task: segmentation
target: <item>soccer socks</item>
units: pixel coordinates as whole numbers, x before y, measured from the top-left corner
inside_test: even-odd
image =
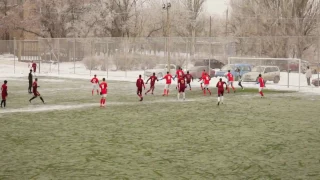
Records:
[[[177,94],[177,98],[179,101],[180,97],[180,93]]]
[[[221,102],[223,103],[224,98],[225,97],[221,96]]]
[[[201,88],[203,90],[202,82],[201,84],[200,82]]]
[[[167,89],[167,91],[166,95],[168,96],[169,92],[169,89]]]
[[[37,97],[35,96],[33,97],[28,101],[30,102]]]
[[[206,89],[203,89],[203,94],[206,95]]]
[[[101,108],[103,106],[105,106],[106,99],[102,98],[101,97],[100,104]]]
[[[164,89],[163,97],[165,94],[166,96],[166,91],[168,90]]]
[[[4,107],[2,106],[4,102],[4,101],[3,99],[1,102],[1,107]]]
[[[44,105],[44,103],[45,103],[42,97],[40,95],[40,98]]]
[[[97,95],[99,95],[99,90],[97,90]]]
[[[104,105],[103,104],[103,99],[101,97],[100,102],[100,106]]]
[[[207,89],[210,95],[211,95],[211,91],[208,89]]]
[[[264,95],[262,91],[259,92],[262,98]]]
[[[92,97],[94,94],[94,90],[92,90]]]
[[[183,93],[183,100],[185,100],[185,93]]]

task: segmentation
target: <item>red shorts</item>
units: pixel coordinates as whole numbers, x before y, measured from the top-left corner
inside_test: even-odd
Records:
[[[150,89],[154,88],[155,84],[150,84]]]
[[[224,94],[224,89],[218,89],[218,96],[221,96],[219,95],[223,96]]]
[[[36,92],[33,92],[34,96],[40,96],[40,94],[37,90]]]
[[[6,94],[2,94],[2,100],[6,100],[7,95]]]
[[[186,83],[189,84],[191,83],[191,79],[190,82],[188,79]]]
[[[180,87],[179,89],[179,93],[181,93],[185,92],[185,87]]]
[[[137,94],[140,95],[142,94],[142,88],[138,88],[137,90]]]
[[[33,72],[36,72],[36,68],[33,68]]]

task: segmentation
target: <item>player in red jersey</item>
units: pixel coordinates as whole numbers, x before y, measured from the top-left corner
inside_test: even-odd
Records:
[[[220,101],[223,105],[224,93],[224,85],[226,85],[226,89],[227,89],[227,85],[223,80],[222,82],[222,78],[220,78],[216,86],[218,91],[218,104],[216,105],[220,105]]]
[[[185,96],[186,82],[184,78],[183,77],[179,77],[181,78],[178,80],[178,93],[177,97],[179,101],[180,97],[181,93],[183,96],[183,100],[185,100]]]
[[[147,85],[150,79],[151,80],[150,87],[150,88],[145,94],[146,96],[148,92],[153,91],[151,92],[152,96],[155,88],[155,81],[157,80],[158,82],[158,79],[156,75],[155,74],[154,72],[153,75],[154,76],[150,76],[146,83]]]
[[[36,72],[37,64],[36,63],[32,61],[31,64],[31,69],[32,67],[34,74]],[[30,68],[30,65],[29,66]]]
[[[174,79],[170,73],[168,71],[167,74],[160,80],[165,79],[166,79],[166,84],[164,89],[164,93],[163,96],[167,95],[168,97],[169,91],[170,86],[173,78],[174,81]]]
[[[37,90],[38,86],[39,88],[40,86],[39,87],[37,83],[38,79],[36,78],[35,77],[35,81],[34,81],[32,86],[33,88],[33,92],[34,96],[28,101],[31,103],[31,101],[39,96],[41,100],[43,103],[44,105],[45,103],[42,97],[38,91]]]
[[[5,108],[6,106],[6,99],[8,95],[7,81],[5,80],[3,85],[1,87],[1,93],[2,99],[1,104],[1,108]]]
[[[231,85],[232,88],[235,94],[236,91],[233,85],[234,80],[234,76],[233,75],[230,71],[229,69],[228,72],[226,76],[227,76],[228,82],[227,88],[228,92],[229,93],[230,93],[230,89],[229,86]]]
[[[102,81],[99,86],[100,86],[100,95],[101,93],[100,107],[105,107],[106,100],[107,94],[107,83],[105,82],[105,78],[103,78]]]
[[[185,73],[185,77],[184,75],[186,82],[186,84],[189,85],[190,91],[191,89],[191,81],[193,81],[193,77],[191,74],[190,75],[188,70],[186,75]]]
[[[176,88],[177,89],[179,81],[179,79],[184,77],[184,73],[181,67],[180,66],[176,72],[175,78],[177,78],[178,82]]]
[[[260,94],[262,99],[264,96],[263,92],[262,91],[265,86],[264,80],[261,74],[259,74],[258,80],[257,84],[260,84],[259,91]]]
[[[205,78],[205,74],[206,74],[205,68],[203,71],[201,77],[200,77],[200,81],[199,82],[201,81],[200,85],[202,90],[203,90],[203,79]],[[202,80],[202,81],[201,80]]]
[[[140,97],[140,101],[143,101],[142,91],[142,87],[144,87],[145,90],[145,85],[143,79],[142,80],[141,75],[139,75],[139,77],[136,82],[137,91],[137,95]]]
[[[206,95],[206,89],[208,91],[211,96],[211,91],[209,90],[209,86],[211,78],[207,73],[204,73],[204,76],[200,79],[203,81],[204,85],[202,89],[203,89],[203,94]]]
[[[93,75],[95,76],[91,79],[92,87],[92,97],[94,94],[94,90],[98,91],[97,92],[97,95],[99,95],[99,90],[98,89],[99,85],[99,81],[96,75]]]

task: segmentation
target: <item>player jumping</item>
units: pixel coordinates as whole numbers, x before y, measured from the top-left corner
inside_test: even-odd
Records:
[[[103,81],[100,85],[100,95],[101,93],[100,107],[105,107],[106,100],[107,94],[107,83],[105,82],[105,78],[103,78],[102,81]]]
[[[39,96],[41,100],[43,103],[44,105],[45,103],[42,97],[38,91],[37,90],[38,86],[39,88],[40,86],[39,87],[37,83],[38,79],[36,78],[35,77],[35,81],[34,81],[32,86],[33,88],[33,92],[34,96],[28,101],[31,103],[31,101]]]
[[[8,91],[7,85],[7,81],[5,80],[3,85],[1,87],[1,96],[2,94],[1,108],[5,108],[6,106],[6,99],[8,95],[7,89]]]
[[[220,101],[223,105],[224,93],[224,85],[226,85],[226,89],[227,89],[227,85],[223,80],[222,82],[222,78],[220,78],[216,86],[218,91],[218,105],[217,103],[218,107],[220,105]]]
[[[155,74],[154,72],[153,75],[154,76],[150,76],[146,83],[147,85],[150,79],[151,80],[150,87],[150,89],[144,94],[147,95],[147,93],[151,91],[152,96],[155,88],[155,81],[157,80],[158,82],[158,79],[156,75]]]
[[[181,78],[178,80],[178,93],[177,98],[179,101],[180,98],[181,93],[183,96],[183,100],[185,100],[185,92],[186,86],[185,79],[183,77],[179,77]]]
[[[261,74],[259,74],[258,80],[257,84],[260,84],[259,91],[260,94],[262,99],[264,96],[263,92],[262,91],[265,86],[264,80]]]
[[[234,80],[234,76],[233,75],[230,71],[229,69],[228,72],[226,76],[227,76],[228,82],[227,88],[228,92],[229,93],[230,93],[230,89],[229,86],[231,85],[232,88],[235,94],[236,91],[233,85]]]
[[[164,93],[163,96],[166,96],[164,95],[168,96],[169,92],[170,84],[171,86],[172,78],[174,81],[174,79],[170,73],[168,71],[167,74],[160,80],[165,79],[166,79],[166,84],[164,89]]]
[[[211,91],[209,90],[209,86],[211,78],[205,71],[204,76],[199,80],[202,80],[204,84],[203,89],[202,87],[204,96],[206,96],[206,91],[208,91],[211,96]]]
[[[185,73],[185,77],[187,85],[189,85],[190,91],[191,89],[191,81],[193,81],[193,77],[191,74],[190,75],[188,70],[186,75]]]
[[[139,77],[136,82],[137,91],[137,95],[140,97],[140,101],[143,101],[142,91],[142,87],[144,87],[145,90],[145,85],[143,79],[142,80],[141,75],[139,75]]]
[[[94,90],[98,91],[97,92],[97,95],[99,95],[99,93],[98,86],[99,88],[98,84],[99,86],[99,81],[97,77],[96,76],[95,74],[94,76],[91,80],[92,86],[92,97],[94,94]]]

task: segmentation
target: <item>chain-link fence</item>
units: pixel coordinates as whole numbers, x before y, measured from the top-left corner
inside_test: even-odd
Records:
[[[0,41],[1,66],[6,68],[5,73],[26,73],[31,62],[37,63],[38,69],[38,73],[42,74],[63,75],[67,76],[78,75],[82,75],[91,76],[95,74],[111,79],[118,80],[125,80],[134,79],[140,74],[146,78],[154,72],[158,77],[162,77],[169,69],[173,75],[178,67],[191,71],[197,76],[204,69],[210,72],[211,76],[216,77],[222,72],[230,67],[230,64],[248,64],[249,68],[247,73],[251,72],[257,66],[269,66],[277,67],[280,72],[279,82],[268,79],[268,82],[273,83],[278,87],[282,86],[287,87],[300,87],[309,86],[306,79],[307,65],[312,71],[311,83],[318,86],[320,65],[319,45],[320,41],[319,37],[313,36],[302,37],[296,36],[287,37],[283,36],[275,37],[276,36],[269,37],[235,38],[231,37],[195,38],[172,37],[148,38],[100,38],[40,39],[33,41],[21,41],[17,40],[9,41]],[[275,58],[282,59],[276,61]]]

